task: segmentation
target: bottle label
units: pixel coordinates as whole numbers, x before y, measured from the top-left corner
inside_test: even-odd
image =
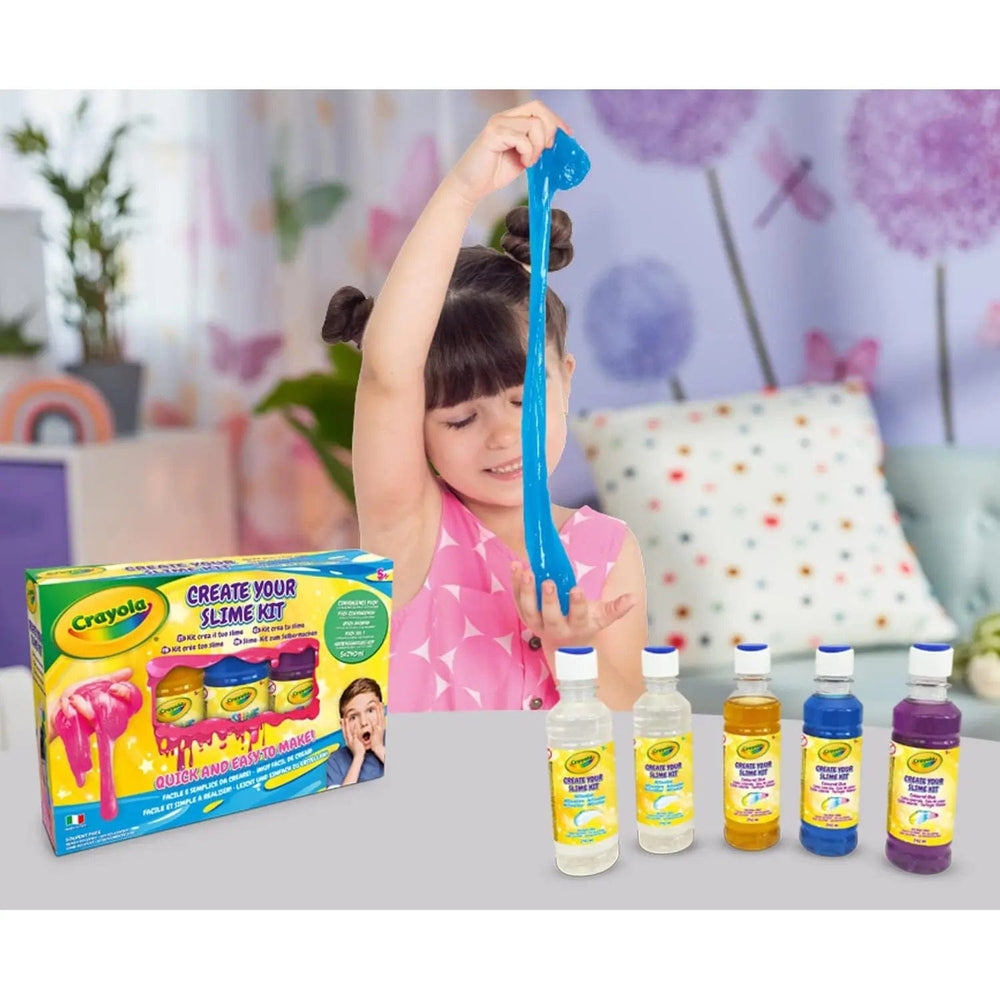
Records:
[[[633,742],[635,762],[637,823],[652,828],[667,828],[693,821],[693,801],[692,736],[690,732],[676,737],[636,737]]]
[[[836,830],[853,827],[858,824],[862,737],[838,740],[822,738],[802,734],[801,817],[803,822],[825,829]]]
[[[952,843],[959,751],[958,747],[936,750],[919,748],[891,740],[887,830],[892,836],[907,843],[920,846],[942,846]]]
[[[548,748],[554,841],[559,844],[572,845],[586,845],[599,843],[617,835],[618,826],[614,747],[614,741],[590,748],[568,750]]]
[[[764,736],[752,736],[724,732],[724,809],[726,822],[756,825],[778,820],[780,808],[780,732],[769,733]]]

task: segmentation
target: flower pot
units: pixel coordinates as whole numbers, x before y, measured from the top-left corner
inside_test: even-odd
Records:
[[[117,436],[134,436],[138,430],[143,371],[143,366],[135,362],[122,362],[111,363],[91,362],[66,366],[66,372],[90,382],[100,391],[107,401],[114,418]]]

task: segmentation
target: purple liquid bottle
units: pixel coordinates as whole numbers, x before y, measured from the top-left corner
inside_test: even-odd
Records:
[[[888,860],[905,871],[921,874],[932,874],[944,871],[950,865],[959,749],[960,709],[947,698],[948,681],[952,668],[953,650],[948,644],[916,644],[910,648],[908,675],[909,695],[894,707],[890,764],[886,853]]]

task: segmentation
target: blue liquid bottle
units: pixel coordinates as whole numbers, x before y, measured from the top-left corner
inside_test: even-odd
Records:
[[[822,646],[817,649],[815,664],[815,693],[805,701],[803,720],[800,842],[809,851],[818,855],[834,857],[847,855],[856,848],[859,808],[863,709],[861,703],[851,692],[853,678],[854,652],[850,646]]]

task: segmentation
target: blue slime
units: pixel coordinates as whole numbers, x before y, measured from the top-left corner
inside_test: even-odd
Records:
[[[554,191],[572,189],[585,179],[591,164],[584,150],[562,130],[557,130],[553,148],[544,150],[537,162],[527,170],[531,265],[527,359],[522,407],[522,466],[526,550],[535,577],[538,606],[542,604],[542,582],[549,578],[555,582],[563,615],[569,611],[569,592],[576,583],[574,572],[552,519],[545,444],[546,418],[546,375],[545,366],[546,296],[551,227],[551,208]]]

